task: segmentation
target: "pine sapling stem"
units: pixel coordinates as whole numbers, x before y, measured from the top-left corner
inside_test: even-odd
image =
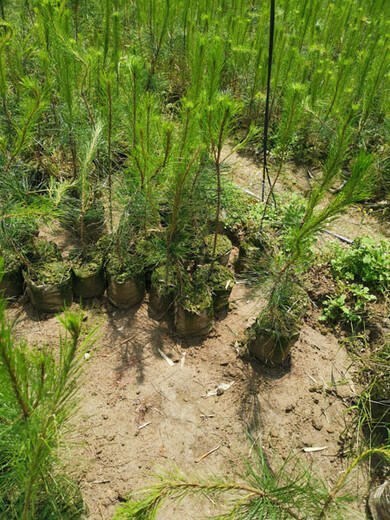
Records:
[[[15,371],[13,367],[10,359],[5,349],[7,347],[3,343],[4,340],[0,340],[0,355],[3,361],[4,365],[6,369],[11,382],[14,393],[17,401],[22,411],[24,420],[28,418],[30,414],[30,411],[28,405],[24,400],[20,391],[19,382]]]
[[[379,448],[373,448],[365,451],[355,458],[350,465],[346,470],[340,477],[335,485],[330,492],[328,497],[324,504],[324,505],[319,516],[318,515],[318,520],[322,520],[326,517],[326,513],[337,494],[340,490],[345,482],[347,478],[356,466],[360,464],[363,460],[373,455],[378,455],[383,457],[389,460],[389,453],[387,450]]]
[[[112,156],[111,158],[112,152],[112,104],[111,87],[111,83],[109,79],[107,82],[107,88],[108,110],[108,173],[109,195],[109,214],[110,228],[111,234],[113,231],[113,218],[112,195]]]

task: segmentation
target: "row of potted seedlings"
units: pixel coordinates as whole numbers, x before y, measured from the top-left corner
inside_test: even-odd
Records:
[[[7,298],[15,298],[23,294],[25,286],[33,305],[39,312],[50,313],[57,312],[70,305],[74,297],[83,301],[92,298],[101,297],[107,289],[107,298],[111,304],[120,309],[128,309],[142,301],[148,288],[150,293],[149,304],[154,314],[160,318],[167,312],[173,311],[176,331],[182,335],[206,335],[212,330],[214,313],[228,306],[229,297],[235,282],[233,273],[226,267],[232,246],[228,238],[223,235],[218,235],[216,258],[215,262],[210,262],[214,235],[205,238],[203,247],[197,247],[196,260],[187,269],[181,270],[165,265],[148,265],[135,248],[125,252],[115,244],[115,238],[105,234],[94,246],[72,250],[66,262],[62,258],[61,254],[55,243],[41,240],[33,236],[25,246],[22,254],[7,247],[1,249],[0,255],[4,257],[5,271],[0,286],[0,290]]]

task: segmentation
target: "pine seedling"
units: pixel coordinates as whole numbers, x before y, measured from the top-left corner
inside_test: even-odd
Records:
[[[105,5],[104,14],[104,20],[103,43],[103,67],[105,70],[106,62],[110,46],[111,26],[112,4],[112,0],[105,0],[104,5]]]
[[[211,102],[207,105],[205,113],[204,134],[211,158],[214,164],[217,178],[217,197],[215,215],[215,226],[213,247],[212,254],[212,267],[214,263],[216,251],[220,220],[222,183],[221,168],[224,158],[222,154],[224,145],[227,139],[232,133],[234,116],[237,110],[237,105],[230,96],[221,94],[214,97]],[[210,92],[206,95],[210,100]]]
[[[317,234],[326,224],[335,219],[350,205],[360,201],[367,197],[372,187],[373,180],[372,157],[362,152],[354,163],[350,176],[343,188],[321,207],[321,205],[335,176],[336,172],[332,167],[328,167],[321,182],[313,189],[307,202],[306,211],[301,223],[291,229],[288,237],[289,243],[289,252],[287,256],[283,254],[276,255],[274,259],[271,278],[271,288],[269,293],[267,306],[260,314],[255,323],[248,331],[248,337],[250,341],[264,333],[275,339],[277,348],[284,352],[292,346],[287,340],[298,333],[304,309],[304,294],[299,290],[298,277],[304,270],[311,253],[311,247]],[[329,164],[333,164],[338,156],[336,152]]]
[[[80,172],[79,187],[80,185],[80,200],[81,204],[80,211],[80,237],[83,249],[86,247],[86,234],[85,217],[89,206],[95,199],[94,195],[95,191],[90,179],[90,171],[94,157],[98,148],[102,130],[102,126],[100,122],[98,122],[93,134],[85,155]]]
[[[165,0],[165,2],[158,2],[152,0],[151,5],[153,6],[150,10],[149,17],[150,39],[152,49],[152,54],[150,60],[150,64],[146,86],[146,90],[150,90],[158,62],[164,43],[168,28],[171,12],[171,0]],[[158,22],[161,22],[160,27]]]
[[[55,73],[58,92],[62,101],[61,114],[66,124],[67,134],[67,139],[70,149],[72,161],[73,176],[76,180],[78,171],[78,156],[76,126],[79,116],[79,107],[77,103],[78,97],[78,80],[83,77],[82,70],[86,64],[82,56],[82,53],[78,52],[76,42],[72,37],[71,33],[70,12],[62,6],[50,9],[49,14],[51,33],[53,42],[51,48],[50,57]]]
[[[2,383],[0,391],[0,406],[2,420],[0,424],[0,514],[11,520],[31,520],[35,518],[67,518],[77,519],[83,517],[85,508],[76,485],[59,473],[58,451],[62,441],[62,436],[67,430],[69,419],[77,407],[77,395],[81,382],[81,377],[85,360],[84,355],[91,347],[95,330],[87,331],[83,324],[83,315],[66,312],[60,320],[66,332],[59,337],[59,356],[48,346],[32,349],[23,342],[16,343],[12,324],[6,319],[4,301],[0,302],[0,374]]]
[[[246,519],[269,520],[322,520],[325,516],[329,520],[344,520],[346,514],[353,514],[356,519],[363,518],[355,507],[350,507],[348,503],[355,498],[342,490],[344,485],[351,473],[364,459],[376,454],[372,449],[355,459],[332,489],[328,491],[326,484],[310,471],[304,468],[297,459],[289,458],[275,470],[271,469],[259,444],[253,451],[253,457],[245,463],[245,473],[237,476],[236,480],[228,481],[221,477],[203,477],[199,476],[189,477],[178,469],[173,469],[157,476],[155,484],[132,495],[124,505],[119,508],[113,520],[152,520],[157,518],[160,510],[168,501],[176,503],[188,498],[198,499],[205,494],[215,502],[224,511],[214,518],[222,520],[241,520]],[[388,460],[389,452],[387,448],[377,451]]]
[[[2,103],[5,115],[6,115],[9,126],[11,130],[13,127],[11,116],[8,109],[7,98],[7,91],[8,89],[7,84],[6,69],[4,61],[4,52],[5,48],[10,42],[14,35],[14,30],[12,25],[4,21],[0,21],[0,27],[5,29],[5,33],[0,43],[0,95],[2,99]]]
[[[10,152],[6,160],[5,170],[9,169],[11,165],[25,149],[31,145],[34,139],[34,133],[38,120],[47,107],[47,102],[45,94],[36,80],[25,77],[23,80],[23,85],[26,90],[24,91],[31,93],[33,96],[26,96],[22,107],[22,115],[17,124],[15,123],[16,138],[10,147]],[[4,147],[2,152],[7,153]]]
[[[171,202],[170,207],[170,218],[168,224],[166,237],[166,249],[167,267],[171,265],[178,269],[179,264],[183,263],[183,249],[188,226],[186,198],[190,184],[190,180],[201,158],[202,146],[200,139],[198,128],[198,109],[191,101],[184,99],[181,106],[180,125],[176,136],[175,143],[172,147],[169,163],[169,169],[171,173],[169,177],[170,183],[169,189]]]
[[[305,89],[304,85],[300,84],[292,84],[286,97],[286,110],[281,121],[279,132],[279,143],[278,158],[279,166],[269,190],[265,201],[261,226],[271,198],[275,201],[274,190],[281,173],[284,163],[288,147],[293,134],[297,127],[302,113],[302,100]],[[267,165],[267,153],[266,136],[264,142],[263,174],[262,187],[262,200],[264,198],[266,174],[269,180]],[[264,129],[265,137],[269,129]],[[264,125],[268,127],[268,122]]]
[[[217,184],[215,219],[214,239],[211,265],[213,266],[215,259],[218,235],[220,224],[221,201],[222,185],[222,168],[223,164],[230,156],[235,151],[243,146],[256,135],[257,131],[255,128],[251,127],[245,138],[233,148],[232,152],[224,153],[223,148],[226,143],[228,138],[232,136],[235,126],[235,117],[240,106],[232,97],[226,94],[215,94],[210,104],[206,103],[204,110],[204,116],[201,117],[200,124],[205,145],[215,168]],[[206,93],[206,99],[210,95]]]

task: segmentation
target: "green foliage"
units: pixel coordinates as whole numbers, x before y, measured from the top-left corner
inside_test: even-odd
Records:
[[[332,256],[330,263],[333,273],[337,278],[367,285],[372,289],[379,292],[386,292],[390,285],[390,245],[385,241],[376,241],[368,237],[356,239],[350,248],[335,247],[332,252]]]
[[[381,301],[389,289],[390,272],[389,244],[385,241],[377,242],[368,237],[356,239],[349,248],[343,247],[337,244],[332,247],[329,253],[330,257],[329,263],[337,284],[336,296],[329,296],[323,304],[324,308],[319,320],[324,321],[334,321],[338,320],[351,326],[364,325],[367,317],[367,304],[375,302],[378,296]]]
[[[75,519],[85,517],[86,509],[76,484],[64,475],[58,456],[58,452],[69,425],[69,419],[77,405],[77,392],[80,386],[85,352],[91,347],[94,331],[85,330],[82,313],[77,314],[67,313],[59,319],[66,332],[60,336],[58,351],[54,352],[52,347],[45,345],[30,347],[24,342],[15,342],[12,324],[5,317],[5,304],[1,301],[0,310],[0,377],[2,382],[0,393],[1,420],[0,425],[0,513],[4,518],[30,520],[37,517],[46,520],[57,518]]]
[[[340,288],[340,294],[336,297],[329,297],[324,303],[324,309],[319,319],[322,321],[337,321],[346,322],[351,324],[360,323],[365,319],[367,308],[367,304],[376,300],[376,296],[370,293],[369,288],[359,284],[351,284]]]
[[[365,199],[373,193],[389,194],[389,43],[390,3],[359,0],[333,2],[279,0],[276,12],[274,70],[271,87],[269,132],[270,162],[276,162],[279,174],[287,159],[318,165],[323,173],[304,200],[292,195],[273,207],[256,201],[226,180],[227,142],[236,132],[241,136],[234,151],[245,145],[257,147],[261,137],[256,130],[264,116],[269,5],[265,2],[226,0],[217,3],[206,0],[124,2],[120,0],[72,1],[1,1],[0,48],[0,167],[1,252],[9,265],[60,260],[50,249],[28,243],[26,221],[56,218],[61,210],[62,223],[80,236],[85,257],[89,240],[95,242],[104,227],[106,205],[111,235],[101,245],[112,272],[119,276],[166,264],[167,273],[176,273],[181,291],[186,281],[180,278],[202,256],[205,237],[214,232],[211,261],[216,259],[221,222],[230,233],[244,231],[249,241],[271,256],[266,268],[271,276],[270,302],[258,323],[285,335],[297,328],[297,310],[305,297],[296,294],[296,286],[311,260],[316,235],[351,204]],[[331,261],[336,276],[353,282],[350,287],[327,303],[325,313],[357,324],[363,318],[374,291],[385,293],[389,285],[389,246],[361,242]],[[342,171],[347,183],[340,192],[329,196],[329,190],[339,183]]]
[[[301,287],[298,280],[291,277],[283,276],[279,281],[273,280],[274,284],[269,292],[269,296],[266,307],[259,315],[255,323],[247,332],[248,339],[263,335],[268,338],[273,338],[277,347],[283,350],[284,344],[299,332],[301,325],[302,319],[307,309],[307,296],[305,292]]]
[[[119,508],[114,520],[152,520],[158,517],[158,513],[167,502],[179,502],[187,498],[198,500],[205,494],[213,499],[225,511],[214,518],[229,520],[257,519],[262,520],[271,519],[320,520],[326,518],[330,520],[341,520],[351,515],[357,519],[363,517],[355,506],[347,504],[355,499],[342,488],[354,468],[372,455],[382,456],[386,460],[390,459],[389,448],[368,450],[357,457],[340,477],[335,486],[328,491],[326,483],[311,471],[302,466],[296,458],[291,457],[275,468],[271,468],[259,445],[255,445],[253,457],[245,462],[245,472],[232,481],[216,477],[189,476],[176,469],[158,475],[155,483],[150,486],[132,494],[126,503]]]

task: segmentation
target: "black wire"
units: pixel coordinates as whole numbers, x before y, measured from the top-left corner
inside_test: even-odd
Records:
[[[269,44],[268,67],[266,102],[265,111],[264,130],[263,153],[264,154],[263,161],[262,195],[262,200],[264,203],[265,189],[265,181],[266,175],[270,187],[272,187],[267,164],[268,131],[269,121],[269,108],[270,96],[271,80],[273,56],[274,40],[275,16],[275,0],[271,0],[270,19]],[[275,194],[272,191],[272,195],[275,206],[276,205]]]

